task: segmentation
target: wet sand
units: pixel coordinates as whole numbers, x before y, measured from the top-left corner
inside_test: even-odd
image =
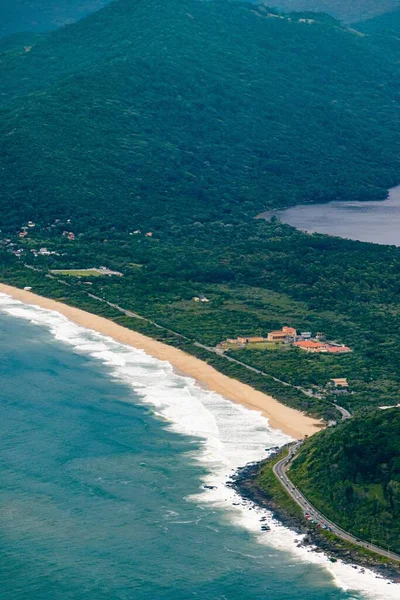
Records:
[[[200,384],[232,401],[242,404],[251,409],[261,412],[269,420],[270,426],[281,431],[294,438],[302,438],[306,435],[310,436],[320,430],[324,426],[321,421],[307,416],[301,412],[284,405],[268,395],[258,391],[247,385],[224,375],[206,363],[191,355],[139,333],[118,325],[107,319],[47,298],[40,296],[28,291],[23,290],[0,283],[0,293],[7,294],[18,300],[27,304],[32,304],[48,310],[57,311],[78,325],[95,331],[112,338],[117,341],[143,350],[152,357],[167,361],[176,369],[182,373],[193,378]]]

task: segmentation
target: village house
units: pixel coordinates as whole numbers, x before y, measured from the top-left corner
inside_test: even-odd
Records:
[[[283,342],[291,338],[294,340],[296,338],[297,332],[295,328],[285,326],[279,331],[273,331],[268,333],[267,338],[268,341],[277,342]]]
[[[330,387],[332,392],[333,393],[338,394],[343,393],[347,393],[349,386],[348,382],[346,378],[332,378],[328,383],[328,387]]]
[[[67,237],[67,239],[71,241],[75,240],[75,234],[73,232],[63,231],[62,235],[63,237]]]
[[[330,353],[346,353],[351,352],[351,349],[349,347],[342,345],[339,346],[335,345],[328,345],[327,351]]]
[[[302,350],[310,353],[323,352],[328,352],[328,345],[324,343],[312,341],[313,340],[308,340],[306,341],[299,341],[294,343],[293,345],[298,348]]]
[[[301,332],[300,335],[301,339],[306,341],[311,339],[312,335],[312,333],[310,332]]]
[[[237,338],[237,342],[240,344],[256,343],[260,343],[265,342],[265,338],[264,338],[260,336],[250,336],[246,337],[242,336]]]

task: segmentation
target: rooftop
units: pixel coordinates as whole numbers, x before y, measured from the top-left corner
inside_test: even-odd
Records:
[[[294,343],[294,346],[297,346],[303,348],[325,348],[326,344],[318,342],[310,341],[299,341]]]
[[[347,378],[334,378],[330,380],[334,385],[339,386],[343,386],[347,387],[348,385],[348,383]]]
[[[351,352],[351,350],[349,347],[343,346],[328,346],[328,352],[333,353]]]

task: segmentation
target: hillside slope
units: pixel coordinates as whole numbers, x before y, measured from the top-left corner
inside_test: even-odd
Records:
[[[88,215],[119,227],[149,226],[164,215],[179,215],[182,220],[202,221],[234,215],[251,216],[265,208],[319,200],[382,197],[400,178],[400,123],[397,80],[399,66],[371,50],[367,41],[329,21],[310,25],[294,20],[269,18],[267,13],[248,4],[179,0],[119,0],[81,22],[51,34],[27,52],[4,58],[0,65],[1,97],[5,105],[0,120],[1,156],[4,180],[0,201],[4,229],[14,228],[28,214],[37,219],[62,214]]]
[[[301,233],[274,221],[270,223],[253,218],[263,208],[324,199],[384,197],[387,188],[400,181],[399,65],[369,37],[362,37],[324,15],[311,24],[300,21],[300,17],[278,18],[250,4],[188,0],[119,0],[80,22],[44,36],[22,36],[0,46],[0,230],[0,275],[1,279],[115,318],[134,330],[144,326],[139,320],[104,311],[107,307],[87,295],[87,291],[140,314],[205,345],[215,345],[225,338],[264,333],[290,323],[300,331],[323,331],[329,338],[349,345],[354,351],[342,357],[309,355],[296,349],[261,354],[250,349],[244,360],[269,375],[261,376],[165,331],[145,325],[144,332],[163,339],[211,362],[217,368],[298,408],[331,418],[337,418],[324,388],[328,378],[349,376],[352,393],[340,399],[351,411],[361,406],[397,404],[400,391],[398,332],[400,328],[399,292],[400,250]],[[98,277],[88,282],[73,276],[53,275],[52,270],[79,269],[104,264],[122,273],[124,277]],[[305,387],[318,386],[323,400],[276,381],[271,376]],[[202,293],[211,299],[206,303],[192,301]],[[27,235],[20,229],[35,220]]]
[[[264,2],[268,6],[274,6],[286,11],[307,11],[324,12],[348,23],[369,19],[377,15],[383,14],[391,11],[398,7],[400,3],[399,0],[274,0],[270,2]]]
[[[354,27],[361,32],[370,37],[370,41],[387,54],[398,60],[400,59],[400,8],[391,12],[360,23],[355,24]]]
[[[41,32],[56,28],[79,19],[92,12],[101,8],[111,0],[3,0],[0,4],[0,37],[7,36],[19,32]]]
[[[365,540],[371,541],[399,553],[400,549],[400,410],[395,408],[362,414],[334,428],[328,429],[315,436],[306,442],[290,470],[290,476],[311,501],[327,516],[347,530]]]

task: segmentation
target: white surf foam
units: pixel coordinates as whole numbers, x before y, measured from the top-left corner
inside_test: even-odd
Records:
[[[169,363],[152,358],[142,351],[126,346],[98,333],[76,325],[59,313],[19,302],[4,294],[0,294],[0,308],[3,312],[47,328],[57,340],[73,346],[75,350],[89,355],[106,364],[114,377],[127,383],[133,388],[142,401],[154,407],[157,414],[166,419],[172,429],[177,432],[198,437],[201,441],[201,452],[193,452],[191,457],[206,466],[207,472],[203,482],[207,487],[188,500],[225,508],[237,524],[253,531],[259,542],[290,553],[298,559],[327,568],[340,588],[354,592],[355,596],[377,600],[400,600],[400,585],[392,584],[367,570],[363,573],[349,565],[341,562],[331,563],[326,555],[298,545],[302,538],[273,519],[271,513],[243,501],[226,483],[238,467],[267,457],[270,448],[282,445],[291,439],[283,433],[270,427],[267,419],[257,412],[249,410],[199,386],[193,379],[176,374]],[[272,528],[267,532],[261,532],[261,519]]]

